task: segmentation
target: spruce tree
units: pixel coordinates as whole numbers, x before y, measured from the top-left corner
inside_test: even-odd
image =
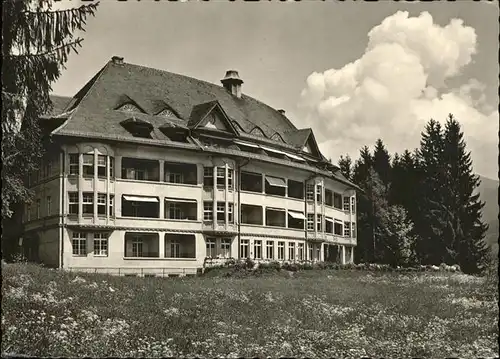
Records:
[[[386,148],[381,139],[377,139],[375,146],[373,157],[373,167],[379,176],[385,186],[389,186],[391,179],[391,161],[390,156]]]
[[[83,39],[74,37],[74,31],[83,30],[87,16],[94,14],[98,3],[93,3],[72,9],[56,11],[52,9],[52,2],[48,0],[3,0],[2,5],[3,24],[2,35],[2,50],[3,54],[2,75],[2,201],[2,221],[12,216],[14,207],[30,200],[30,192],[25,184],[24,179],[28,173],[36,169],[43,153],[42,135],[38,121],[40,117],[51,110],[51,102],[49,96],[51,86],[58,78],[70,52],[76,51]]]
[[[352,161],[348,153],[345,157],[341,155],[338,164],[339,165],[341,174],[348,180],[352,180],[352,168],[353,166]]]
[[[450,114],[445,125],[444,134],[443,160],[446,169],[445,190],[446,197],[444,198],[443,205],[446,209],[446,215],[447,224],[445,236],[449,262],[459,264],[464,272],[471,273],[479,272],[485,266],[488,255],[488,249],[484,240],[488,226],[482,222],[481,213],[484,203],[479,200],[479,193],[474,193],[480,183],[479,177],[472,172],[472,162],[470,154],[466,149],[466,145],[460,125],[456,119]]]

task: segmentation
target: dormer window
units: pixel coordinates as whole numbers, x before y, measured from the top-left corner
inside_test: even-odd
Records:
[[[144,111],[134,104],[132,103],[127,103],[117,108],[117,110],[125,112],[129,112],[144,113]]]
[[[129,132],[135,137],[146,138],[152,138],[151,133],[153,129],[153,125],[147,121],[139,119],[133,117],[121,122],[121,125]]]
[[[169,109],[165,109],[161,111],[157,114],[157,116],[172,117],[176,117],[174,113]]]
[[[282,137],[279,133],[275,132],[271,137],[271,139],[276,141],[279,142],[285,143],[284,139]]]

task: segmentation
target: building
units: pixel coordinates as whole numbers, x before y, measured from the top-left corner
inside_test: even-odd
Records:
[[[341,175],[338,167],[328,162],[320,152],[311,129],[297,129],[287,118],[283,110],[276,110],[244,94],[238,71],[227,71],[221,86],[176,74],[126,63],[116,55],[72,99],[54,97],[55,111],[41,119],[42,128],[52,140],[39,171],[30,176],[29,182],[36,194],[34,202],[25,208],[23,245],[27,255],[48,265],[65,269],[127,274],[159,275],[192,274],[202,267],[206,258],[249,258],[288,261],[300,260],[352,262],[356,236],[356,187]]]

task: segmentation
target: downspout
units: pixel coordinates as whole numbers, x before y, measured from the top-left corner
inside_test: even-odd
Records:
[[[64,231],[65,209],[65,200],[64,202],[65,196],[65,152],[63,148],[61,148],[61,170],[62,168],[61,177],[61,187],[60,185],[61,191],[60,193],[61,197],[61,207],[59,211],[61,215],[61,226],[59,242],[60,244],[59,249],[60,247],[60,264],[59,268],[63,270],[64,262]]]
[[[238,176],[238,187],[237,191],[238,203],[238,235],[237,233],[238,239],[238,259],[240,259],[241,234],[241,217],[242,219],[241,212],[241,168],[249,163],[251,161],[247,158],[245,163],[245,161],[239,163],[237,167],[237,171],[236,175]]]

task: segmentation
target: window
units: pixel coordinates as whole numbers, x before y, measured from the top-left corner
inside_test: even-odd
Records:
[[[36,218],[39,219],[41,214],[40,212],[41,208],[41,201],[42,200],[38,199],[36,201]]]
[[[313,231],[314,229],[314,214],[308,214],[307,217],[307,230]]]
[[[356,213],[356,197],[351,197],[351,211],[352,213]]]
[[[304,197],[304,187],[302,182],[291,180],[289,178],[288,183],[288,197],[292,198],[303,199]]]
[[[179,220],[183,217],[180,205],[179,203],[168,202],[167,205],[167,209],[166,214],[169,216],[166,218],[171,219],[175,219]]]
[[[73,232],[72,237],[72,245],[73,255],[78,256],[86,256],[87,252],[86,245],[86,233],[84,232]]]
[[[114,195],[110,195],[109,202],[109,216],[114,216]]]
[[[94,175],[94,155],[92,154],[84,154],[83,157],[83,176],[86,177],[93,177]]]
[[[277,257],[278,255],[278,260],[284,260],[285,256],[285,242],[278,242],[278,252]]]
[[[331,190],[325,189],[325,204],[328,206],[332,206],[333,204],[333,194]]]
[[[334,224],[334,234],[337,235],[341,236],[343,233],[343,225],[342,221],[335,219]]]
[[[176,239],[171,239],[170,242],[170,257],[173,258],[180,258],[180,242]]]
[[[277,177],[267,176],[266,174],[265,179],[265,193],[269,195],[283,196],[287,195],[286,194],[287,185],[285,179]]]
[[[334,208],[341,209],[342,209],[342,195],[334,192],[333,197],[333,202]]]
[[[107,256],[108,254],[108,234],[106,233],[94,233],[94,238],[93,242],[94,246],[94,256]]]
[[[313,248],[312,244],[308,244],[309,260],[313,260],[314,259],[313,256]]]
[[[106,194],[102,193],[99,193],[98,196],[97,200],[98,208],[98,215],[105,216],[106,214],[106,206],[107,198]]]
[[[321,260],[321,243],[320,245],[316,245],[316,258],[317,260]]]
[[[97,162],[98,170],[98,177],[101,178],[106,178],[107,157],[108,156],[102,155],[98,155],[98,164]]]
[[[307,184],[306,187],[306,200],[309,201],[314,201],[314,184]]]
[[[328,233],[332,234],[334,232],[333,223],[334,223],[332,218],[326,217],[325,218],[325,232]]]
[[[230,258],[231,256],[231,239],[221,239],[221,256],[224,258]]]
[[[115,178],[114,167],[114,159],[113,157],[109,157],[109,174],[110,178],[114,179]]]
[[[143,255],[143,240],[140,238],[134,238],[132,241],[132,256],[135,257],[142,257]]]
[[[225,186],[226,169],[218,167],[217,170],[217,187],[220,188],[224,188]]]
[[[220,222],[225,222],[225,202],[217,202],[217,221]]]
[[[204,186],[211,187],[212,187],[214,183],[213,172],[213,167],[204,167],[204,183],[203,181]]]
[[[343,197],[343,210],[346,211],[350,211],[350,197]]]
[[[159,161],[155,160],[132,158],[122,158],[122,178],[126,179],[142,181],[160,181],[159,165]]]
[[[304,260],[304,245],[303,243],[299,243],[298,246],[298,260]]]
[[[316,200],[318,204],[322,203],[323,193],[323,188],[321,184],[317,184],[316,187]]]
[[[316,224],[317,228],[317,231],[320,232],[322,231],[322,216],[321,214],[317,214],[317,220]]]
[[[350,222],[345,221],[344,224],[344,236],[346,237],[350,237],[350,229],[351,225]]]
[[[234,224],[233,219],[233,203],[228,203],[228,223],[232,224],[233,222]]]
[[[263,208],[260,206],[241,204],[240,208],[241,212],[241,223],[243,224],[247,224],[262,225],[263,223]]]
[[[215,258],[216,256],[216,249],[215,251],[216,245],[216,239],[211,237],[210,237],[206,239],[206,257],[211,258]]]
[[[78,215],[79,211],[79,196],[78,192],[70,192],[68,193],[69,207],[69,214],[72,215]]]
[[[233,189],[233,179],[234,173],[233,169],[228,169],[228,173],[227,171],[228,177],[228,189],[231,190]]]
[[[257,259],[262,259],[262,241],[260,240],[255,240],[254,243],[254,258]]]
[[[52,201],[51,196],[47,196],[46,198],[47,210],[47,216],[51,216],[52,214]]]
[[[241,240],[240,249],[240,258],[248,258],[249,256],[249,240],[245,239],[243,239]]]
[[[69,154],[69,174],[72,175],[79,175],[79,154]]]
[[[288,245],[288,259],[291,260],[295,260],[295,243],[293,242],[289,242]]]
[[[29,221],[31,220],[31,205],[27,205],[27,207],[26,220]]]
[[[241,189],[242,191],[246,191],[262,193],[263,189],[262,182],[262,174],[253,173],[247,172],[241,172]]]
[[[213,202],[204,202],[204,221],[213,221]]]
[[[355,222],[351,222],[352,229],[351,236],[352,238],[356,238],[356,224]]]
[[[301,212],[296,211],[288,210],[288,228],[302,229],[303,231],[304,227],[305,217],[303,213]]]
[[[83,195],[83,202],[82,200],[83,206],[83,215],[88,214],[93,215],[94,211],[94,204],[93,206],[94,198],[94,193],[92,192],[84,192]]]
[[[272,241],[266,241],[266,258],[269,259],[274,259],[274,242]]]
[[[266,210],[266,226],[285,227],[286,225],[286,212],[284,209],[278,208],[273,208],[267,207]]]

